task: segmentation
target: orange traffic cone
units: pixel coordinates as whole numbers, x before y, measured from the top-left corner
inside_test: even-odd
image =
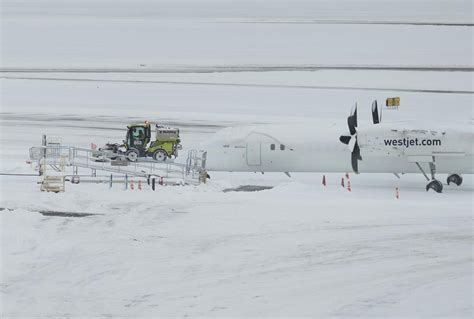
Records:
[[[322,184],[322,185],[326,186],[326,179],[325,175],[323,175]]]
[[[133,179],[131,179],[130,184],[130,189],[133,190],[134,190],[134,183]]]
[[[140,179],[138,182],[138,190],[142,190],[142,183]]]
[[[341,185],[344,189],[345,188],[344,177],[342,177],[341,181]]]

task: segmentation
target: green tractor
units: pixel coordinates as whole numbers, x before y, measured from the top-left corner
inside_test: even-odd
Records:
[[[128,160],[134,162],[143,157],[152,157],[154,160],[162,162],[174,156],[176,158],[178,155],[178,150],[182,149],[180,142],[179,129],[156,125],[155,132],[155,140],[152,141],[152,137],[151,124],[146,121],[143,123],[127,125],[127,131],[126,138],[123,145],[113,144],[107,144],[104,150],[111,151],[116,154],[124,154]]]

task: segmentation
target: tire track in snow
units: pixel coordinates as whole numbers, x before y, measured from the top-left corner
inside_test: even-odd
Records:
[[[225,21],[218,21],[221,23],[231,23],[254,24],[305,24],[328,25],[385,25],[408,26],[423,26],[456,27],[470,27],[474,26],[474,23],[470,22],[454,22],[432,21],[418,22],[420,21],[393,21],[371,20],[330,20],[314,19],[316,20],[309,19],[293,20],[263,19],[233,20],[232,19]]]
[[[300,85],[289,85],[267,84],[253,84],[233,83],[211,82],[176,81],[148,80],[134,80],[100,79],[85,79],[45,77],[14,77],[4,76],[0,79],[15,80],[52,81],[92,82],[126,83],[134,84],[138,83],[151,84],[188,85],[215,86],[246,87],[277,88],[306,89],[333,90],[371,91],[380,91],[418,93],[441,94],[474,94],[474,91],[464,90],[453,90],[431,89],[420,89],[398,88],[363,87],[341,86],[322,86]]]
[[[0,73],[210,73],[245,72],[265,72],[288,71],[307,71],[330,70],[368,70],[391,71],[425,71],[448,72],[474,72],[474,66],[470,65],[378,65],[332,64],[310,64],[306,65],[234,65],[212,66],[181,66],[159,67],[147,67],[146,65],[136,68],[40,68],[34,68],[12,67],[0,68]]]

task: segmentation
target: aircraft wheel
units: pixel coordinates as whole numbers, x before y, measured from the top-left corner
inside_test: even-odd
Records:
[[[442,183],[440,181],[436,180],[433,180],[429,182],[426,187],[426,191],[429,191],[429,189],[433,189],[434,191],[438,193],[442,193],[443,187]]]
[[[126,155],[127,159],[132,162],[136,162],[139,156],[139,155],[138,151],[134,149],[131,149],[127,151],[125,155]]]
[[[447,180],[447,184],[450,185],[451,182],[459,186],[462,184],[463,180],[463,179],[460,175],[456,174],[451,174],[453,175],[448,176]]]
[[[167,159],[167,154],[164,150],[160,149],[153,153],[153,158],[157,161],[163,162],[164,161]]]

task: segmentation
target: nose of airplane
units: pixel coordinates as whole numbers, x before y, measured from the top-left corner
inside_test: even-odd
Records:
[[[231,147],[235,142],[235,136],[242,138],[235,133],[237,129],[229,127],[216,132],[213,136],[200,144],[201,150],[207,152],[206,163],[206,169],[210,171],[234,171],[239,165],[240,157],[236,157],[232,152],[233,148]]]

